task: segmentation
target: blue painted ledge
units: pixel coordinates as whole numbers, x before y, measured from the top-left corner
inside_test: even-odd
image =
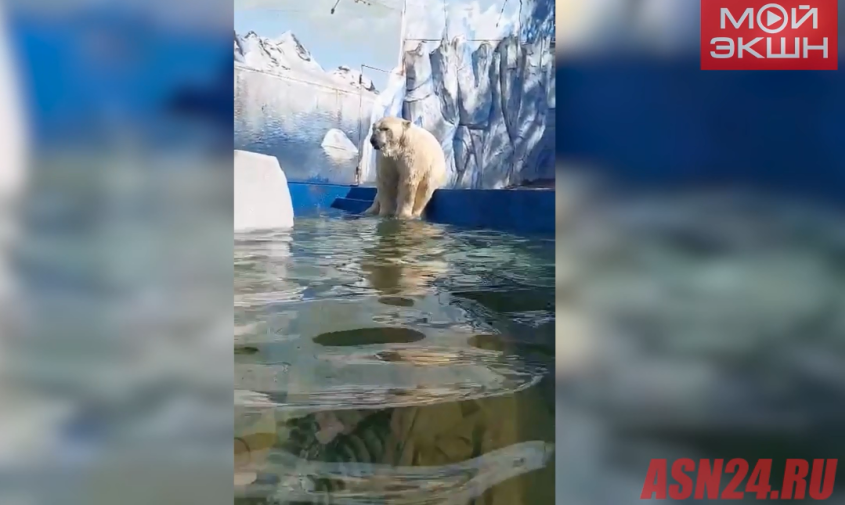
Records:
[[[346,197],[350,190],[350,186],[318,183],[287,182],[290,192],[295,216],[302,216],[317,215],[332,208],[332,204],[336,199]]]
[[[555,227],[555,194],[553,189],[483,190],[445,189],[436,191],[426,213],[426,219],[433,222],[471,228],[485,228],[524,233],[553,234]],[[376,193],[375,187],[359,187],[314,183],[293,183],[289,183],[295,216],[313,215],[331,208],[357,214],[369,207]]]

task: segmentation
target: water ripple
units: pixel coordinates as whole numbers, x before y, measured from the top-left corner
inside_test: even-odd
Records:
[[[252,393],[244,397],[250,399],[241,406],[305,411],[380,408],[398,408],[468,400],[513,394],[537,384],[550,370],[551,364],[526,361],[524,358],[495,351],[475,348],[421,347],[402,346],[378,351],[358,350],[350,352],[325,352],[316,358],[330,367],[319,369],[319,373],[337,374],[334,380],[322,379],[323,384],[305,391],[292,392],[288,387],[291,367],[286,363],[281,366],[236,364],[236,379],[238,386]],[[320,377],[299,375],[296,382],[320,381]]]
[[[462,505],[495,487],[496,503],[532,505],[552,501],[553,476],[547,471],[536,486],[512,478],[547,467],[554,438],[552,372],[554,363],[554,242],[487,231],[466,231],[421,221],[319,219],[298,219],[292,231],[239,234],[235,241],[235,396],[237,500],[273,500],[360,505],[378,503],[413,505],[452,503]]]
[[[321,502],[327,493],[318,491],[311,483],[317,479],[334,481],[338,488],[331,493],[331,503],[339,505],[367,505],[375,503],[389,503],[395,505],[466,504],[496,484],[543,467],[550,461],[554,451],[554,444],[532,441],[516,444],[460,463],[430,467],[399,467],[381,464],[346,464],[308,461],[283,451],[273,451],[270,455],[268,468],[286,476],[280,483],[254,485],[242,492],[242,496],[266,496],[270,494],[287,501]]]

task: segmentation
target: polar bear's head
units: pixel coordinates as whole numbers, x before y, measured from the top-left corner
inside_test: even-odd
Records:
[[[410,121],[395,117],[387,117],[379,120],[373,126],[373,131],[369,141],[374,149],[380,151],[386,156],[390,156],[399,151],[403,137],[411,125]]]

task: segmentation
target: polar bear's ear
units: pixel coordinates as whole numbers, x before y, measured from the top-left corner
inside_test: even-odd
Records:
[[[409,129],[411,125],[411,122],[403,119],[402,121],[402,125],[405,130]]]

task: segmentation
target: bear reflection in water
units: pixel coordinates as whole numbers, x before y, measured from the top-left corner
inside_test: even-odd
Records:
[[[361,269],[369,285],[382,295],[382,300],[385,304],[404,306],[414,304],[408,297],[420,296],[431,292],[433,284],[437,279],[445,277],[449,271],[449,266],[444,257],[452,240],[446,234],[443,227],[422,221],[412,220],[383,219],[376,227],[375,233],[377,237],[373,246],[364,250],[361,259]]]

